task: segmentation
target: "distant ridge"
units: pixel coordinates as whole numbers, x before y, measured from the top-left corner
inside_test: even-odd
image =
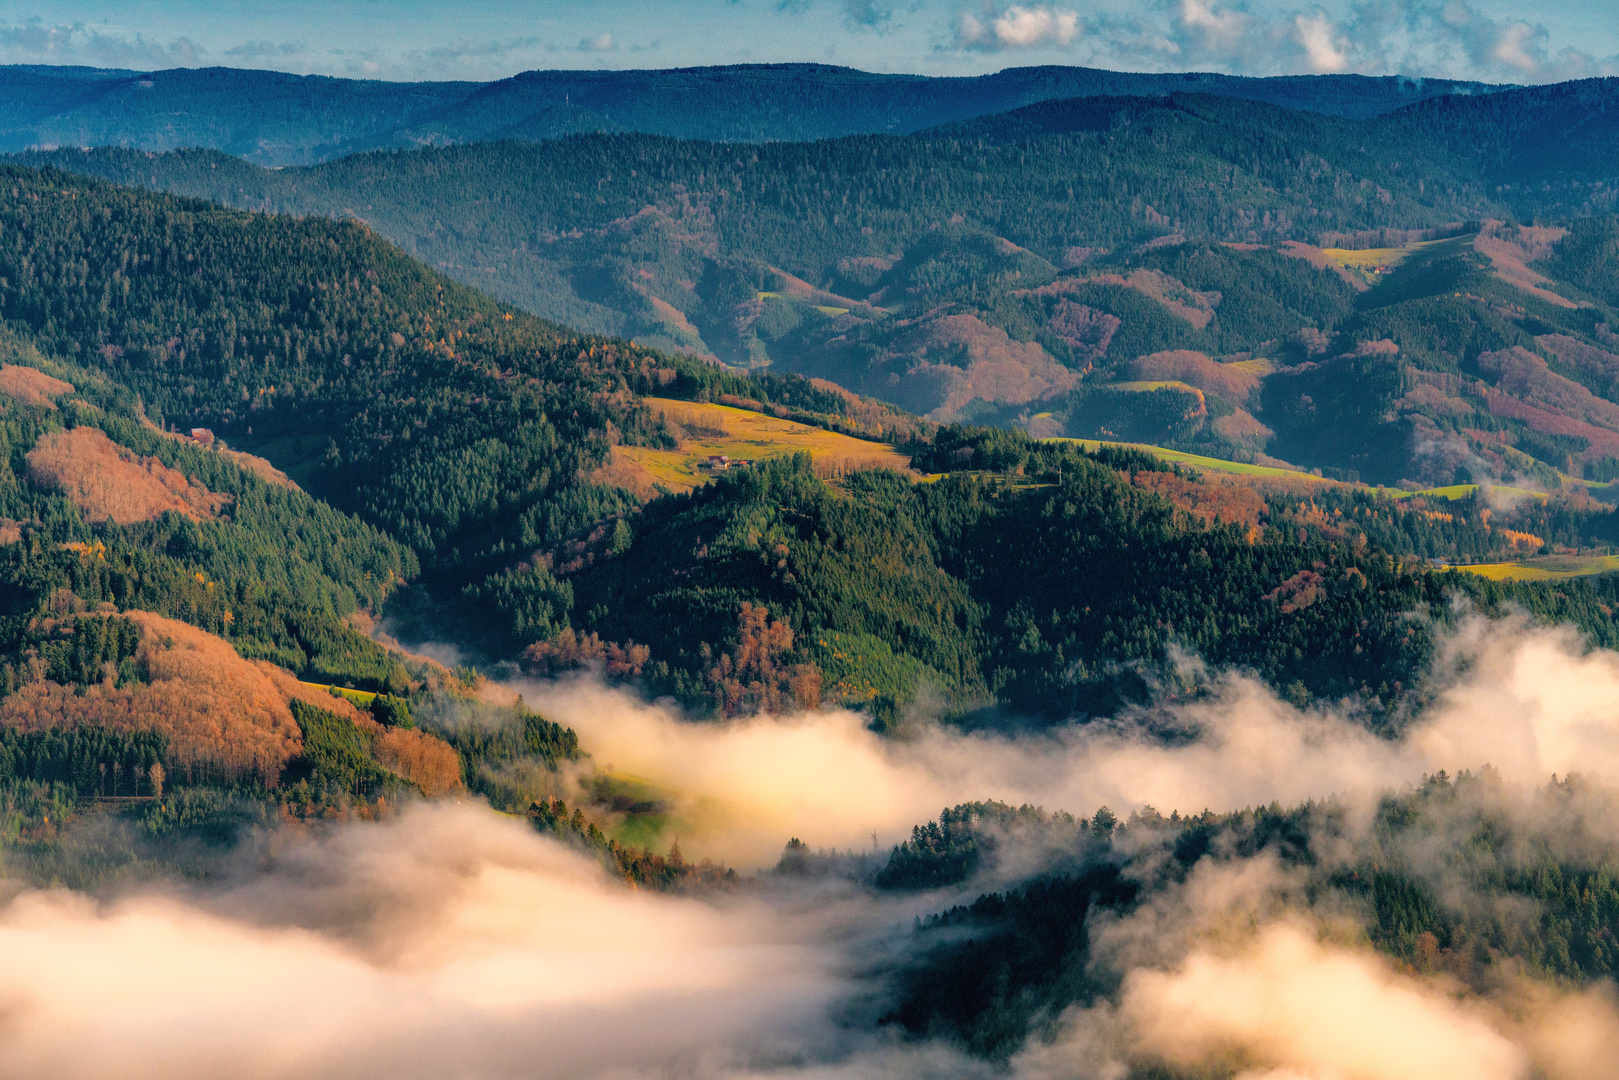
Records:
[[[152,72],[19,65],[0,67],[0,152],[79,146],[109,146],[158,151],[199,147],[218,150],[267,166],[311,164],[363,150],[457,144],[507,138],[541,139],[585,132],[630,132],[732,142],[803,141],[865,133],[906,133],[1056,99],[1099,96],[1161,96],[1184,91],[1241,98],[1319,113],[1365,119],[1432,97],[1492,93],[1506,87],[1469,82],[1347,75],[1256,78],[1207,73],[1142,74],[1060,66],[1013,68],[978,77],[893,76],[813,63],[623,71],[532,71],[494,82],[381,82],[230,68],[176,69]]]

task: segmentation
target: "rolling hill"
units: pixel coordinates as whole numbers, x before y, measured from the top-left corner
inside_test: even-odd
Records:
[[[888,718],[926,685],[964,711],[1013,707],[1026,716],[1108,712],[1140,692],[1139,675],[1177,641],[1305,692],[1395,698],[1430,645],[1408,636],[1404,612],[1457,586],[1388,555],[1499,560],[1532,546],[1589,550],[1607,545],[1611,512],[1588,500],[1499,514],[1484,498],[1393,513],[1389,498],[1280,489],[1263,497],[1188,477],[1146,454],[1035,441],[1019,431],[944,428],[802,377],[744,374],[617,340],[578,334],[499,304],[415,262],[359,223],[256,214],[12,165],[0,180],[0,316],[23,358],[2,381],[15,405],[7,556],[18,588],[11,632],[18,673],[52,604],[131,604],[187,620],[319,683],[347,674],[373,690],[398,681],[385,654],[344,620],[417,585],[439,633],[546,671],[595,662],[701,708],[729,711],[778,700],[853,700]],[[1195,389],[1212,415],[1223,395],[1258,396],[1333,365],[1218,364],[1188,354],[1164,382]],[[1512,597],[1535,610],[1570,612],[1595,634],[1611,632],[1589,583]],[[273,567],[262,565],[290,513],[322,526]],[[1543,397],[1560,387],[1512,353],[1500,369]],[[1274,264],[1350,290],[1336,273],[1272,252]],[[230,455],[163,431],[204,427],[231,444]],[[713,454],[765,461],[734,469],[696,469]],[[1109,391],[1131,402],[1189,390]],[[1344,363],[1384,363],[1382,347],[1350,354]],[[1450,257],[1483,259],[1476,236]],[[948,477],[921,485],[913,470]],[[1481,592],[1486,607],[1510,594]]]
[[[1614,288],[1602,252],[1612,205],[1617,82],[1594,81],[1420,102],[1364,121],[1209,95],[1055,100],[914,133],[748,146],[615,133],[359,155],[307,169],[267,170],[215,152],[66,151],[17,159],[262,210],[356,218],[452,276],[566,325],[746,368],[819,377],[935,420],[1013,424],[1038,435],[1137,441],[1263,464],[1268,459],[1419,488],[1481,479],[1546,488],[1564,474],[1603,481],[1612,470],[1608,401]],[[1550,215],[1567,217],[1573,228],[1516,225]]]
[[[1105,95],[1150,95],[1184,91],[1224,94],[1331,114],[1366,117],[1435,95],[1487,93],[1497,88],[1479,83],[1350,76],[1252,78],[1210,74],[1133,74],[1067,67],[1016,68],[981,77],[949,78],[874,74],[825,65],[782,64],[643,71],[533,71],[491,83],[366,81],[225,68],[175,69],[151,72],[34,66],[0,67],[0,151],[67,146],[114,146],[161,151],[200,147],[216,149],[268,166],[308,164],[364,150],[509,139],[544,139],[582,132],[620,131],[732,142],[810,140],[873,132],[906,132],[1054,98]]]

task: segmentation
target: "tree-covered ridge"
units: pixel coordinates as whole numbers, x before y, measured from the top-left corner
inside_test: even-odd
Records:
[[[419,256],[506,299],[572,325],[752,367],[820,376],[939,420],[989,420],[1047,434],[1134,439],[1249,460],[1261,453],[1388,482],[1448,483],[1458,467],[1514,483],[1541,466],[1603,471],[1610,427],[1543,395],[1526,400],[1476,357],[1522,346],[1567,377],[1569,348],[1613,355],[1613,315],[1598,281],[1601,244],[1584,224],[1566,239],[1491,222],[1610,211],[1612,80],[1425,103],[1361,122],[1215,96],[1057,100],[919,133],[752,146],[601,134],[542,144],[509,142],[347,158],[312,169],[267,172],[209,152],[151,156],[113,150],[26,158],[254,208],[359,216]],[[1408,240],[1476,235],[1474,258],[1419,256],[1367,281],[1338,267],[1316,246],[1382,250],[1397,263]],[[1229,393],[1236,379],[1220,363],[1265,363],[1261,393]],[[1566,165],[1540,171],[1547,139],[1577,147]],[[1498,390],[1517,405],[1434,378],[1459,375]],[[1186,362],[1160,354],[1200,353],[1205,377],[1185,378]],[[1392,340],[1398,353],[1359,351]]]
[[[1251,670],[1295,700],[1354,698],[1382,723],[1397,724],[1459,595],[1493,613],[1513,604],[1550,619],[1573,621],[1599,642],[1614,640],[1611,578],[1547,585],[1500,583],[1430,569],[1426,558],[1510,557],[1533,527],[1535,543],[1607,544],[1613,513],[1599,504],[1533,503],[1515,514],[1497,513],[1482,499],[1404,504],[1361,488],[1269,492],[1193,480],[1140,453],[1103,450],[1095,455],[1002,430],[946,428],[910,448],[919,467],[953,474],[925,486],[876,470],[824,481],[805,459],[778,458],[685,495],[660,498],[587,544],[544,550],[483,597],[513,614],[512,635],[541,638],[525,655],[535,670],[550,673],[588,664],[704,709],[728,712],[828,701],[869,708],[883,721],[920,691],[938,692],[961,714],[993,705],[1022,717],[1102,716],[1182,684],[1172,654],[1185,649],[1217,665]]]
[[[772,266],[822,287],[857,284],[863,259],[892,260],[949,223],[1001,238],[1060,268],[1074,251],[1121,250],[1176,231],[1207,239],[1270,241],[1389,227],[1423,228],[1507,209],[1487,199],[1474,178],[1419,161],[1398,169],[1380,146],[1361,148],[1360,125],[1247,103],[1179,96],[1060,103],[1051,109],[1100,115],[1100,122],[1020,139],[989,138],[999,120],[963,137],[878,137],[742,146],[636,136],[578,136],[554,144],[502,143],[346,158],[311,170],[249,171],[219,155],[183,154],[154,158],[115,150],[20,158],[260,209],[359,215],[413,253],[536,311],[585,328],[612,331],[659,325],[635,279],[639,268],[655,273],[644,288],[706,327],[742,298],[730,296]],[[716,260],[679,238],[691,235],[719,246]],[[697,284],[696,297],[675,291],[681,276]]]
[[[1089,455],[1019,435],[932,428],[825,386],[771,375],[756,379],[611,340],[582,338],[502,307],[417,265],[359,225],[254,215],[17,168],[0,304],[14,331],[128,383],[89,388],[105,421],[72,404],[38,412],[11,452],[24,457],[52,425],[97,424],[132,454],[177,465],[232,508],[229,521],[263,534],[305,497],[255,479],[136,422],[137,405],[160,420],[201,420],[279,462],[309,488],[412,548],[439,601],[457,598],[497,657],[524,649],[543,671],[591,663],[723,712],[831,700],[871,706],[882,716],[930,684],[963,710],[993,703],[1047,716],[1108,713],[1147,686],[1128,664],[1161,665],[1172,645],[1256,670],[1278,686],[1391,707],[1426,659],[1429,639],[1400,620],[1411,607],[1442,608],[1450,591],[1487,588],[1426,575],[1355,544],[1375,532],[1295,499],[1223,514],[1230,493],[1180,487],[1141,455]],[[21,607],[35,613],[65,584],[84,605],[139,603],[227,635],[246,651],[329,680],[399,681],[373,645],[337,620],[417,572],[406,554],[384,559],[313,535],[308,569],[277,568],[244,551],[217,555],[227,521],[177,515],[98,535],[88,522],[36,556],[49,564]],[[630,493],[586,480],[616,440],[658,445],[669,438],[638,399],[650,392],[735,402],[862,433],[901,437],[925,470],[1012,476],[955,476],[929,488],[870,471],[828,482],[803,462],[778,462],[642,509]],[[1355,300],[1340,276],[1281,253],[1203,244],[1147,250],[1123,283],[1073,275],[1005,293],[1026,311],[1067,299],[1070,284],[1140,296],[1195,333],[1257,336],[1259,329],[1217,316],[1225,296],[1347,326],[1402,305]],[[1492,549],[1481,507],[1419,546],[1404,524],[1388,543],[1439,558]],[[1188,363],[1195,390],[1211,418],[1231,395],[1258,409],[1266,396],[1248,367],[1241,378]],[[1548,610],[1561,604],[1600,636],[1609,622],[1574,590],[1542,590]],[[1586,508],[1557,527],[1578,546],[1600,543],[1605,512]],[[1269,376],[1295,379],[1332,368],[1330,352]],[[1345,362],[1382,363],[1389,351],[1356,347]],[[167,553],[197,551],[194,568]],[[930,265],[949,270],[948,247]]]
[[[8,654],[32,640],[32,627],[42,615],[105,604],[169,615],[225,637],[244,654],[265,658],[310,675],[381,685],[389,682],[394,664],[379,647],[342,621],[360,607],[378,609],[393,589],[419,572],[415,554],[383,534],[298,490],[268,481],[224,455],[163,436],[116,410],[130,405],[129,397],[88,373],[52,365],[106,404],[104,410],[81,400],[46,409],[0,394],[0,512],[12,534],[0,547],[0,574],[8,585],[0,626]],[[172,511],[129,525],[89,519],[72,500],[31,477],[26,455],[48,433],[83,426],[109,435],[116,443],[186,474],[229,502],[218,518],[197,520]]]
[[[821,64],[746,64],[670,70],[535,70],[494,82],[402,82],[305,76],[256,69],[182,68],[153,72],[21,65],[0,68],[0,149],[12,151],[40,146],[117,146],[159,151],[206,146],[269,166],[300,165],[380,146],[411,147],[510,138],[544,139],[580,132],[625,131],[736,142],[822,139],[858,132],[902,132],[1054,98],[1108,94],[1160,94],[1181,90],[1233,95],[1334,114],[1369,116],[1438,94],[1489,92],[1497,87],[1453,80],[1332,76],[1253,78],[1215,74],[1145,74],[1060,66],[1009,69],[978,77],[944,78],[872,73]]]
[[[1089,819],[991,803],[950,808],[894,850],[876,879],[880,888],[915,888],[962,882],[979,866],[972,853],[999,843],[1042,843],[1046,870],[1019,884],[943,911],[918,925],[918,959],[893,979],[896,1000],[885,1019],[911,1034],[949,1037],[976,1054],[1003,1059],[1026,1043],[1049,1035],[1064,1007],[1106,1002],[1118,989],[1117,957],[1092,951],[1092,934],[1106,920],[1124,918],[1172,895],[1195,873],[1270,859],[1301,882],[1302,911],[1359,922],[1368,943],[1411,971],[1447,977],[1478,991],[1510,970],[1588,985],[1614,976],[1619,915],[1615,849],[1598,824],[1611,809],[1611,792],[1577,777],[1551,783],[1525,804],[1489,770],[1452,777],[1441,772],[1412,789],[1383,796],[1369,829],[1353,823],[1345,807],[1332,802],[1164,817],[1147,807],[1122,822],[1105,806]]]
[[[358,225],[249,215],[195,202],[160,198],[62,176],[18,171],[7,175],[13,196],[5,203],[9,249],[0,315],[45,351],[97,370],[131,387],[157,422],[202,423],[285,464],[303,485],[401,536],[430,561],[455,564],[568,530],[617,505],[615,493],[592,489],[578,477],[605,459],[612,430],[621,438],[654,437],[649,416],[626,390],[626,372],[645,374],[650,358],[612,343],[579,339],[558,328],[512,312],[425,269]]]

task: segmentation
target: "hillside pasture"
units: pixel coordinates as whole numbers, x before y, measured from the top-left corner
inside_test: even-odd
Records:
[[[1278,467],[1244,463],[1192,454],[1147,444],[1123,443],[1098,440],[1063,438],[1050,441],[1072,442],[1091,452],[1105,446],[1145,451],[1165,461],[1197,468],[1245,476],[1285,478],[1328,484],[1339,483],[1303,471]]]
[[[627,463],[649,474],[652,483],[676,491],[689,491],[711,480],[720,470],[704,466],[710,458],[723,456],[731,461],[754,461],[794,453],[809,453],[819,470],[830,476],[860,468],[886,468],[920,478],[910,467],[909,459],[886,444],[852,437],[812,426],[730,406],[647,397],[648,406],[663,417],[681,445],[675,451],[618,445],[613,451],[615,462]]]
[[[1335,265],[1351,273],[1360,275],[1368,284],[1377,284],[1379,279],[1379,267],[1390,270],[1415,257],[1426,259],[1453,254],[1475,245],[1477,233],[1443,239],[1416,241],[1399,246],[1361,249],[1323,248],[1321,253]]]
[[[1514,562],[1453,566],[1452,570],[1470,573],[1496,581],[1554,581],[1619,571],[1619,555],[1599,556],[1550,556]]]
[[[1390,489],[1389,494],[1396,498],[1415,496],[1439,497],[1454,501],[1471,497],[1480,487],[1476,484],[1457,484],[1412,491]],[[1515,501],[1524,498],[1532,497],[1542,499],[1550,498],[1547,493],[1505,485],[1492,485],[1491,491],[1496,496],[1503,496]]]

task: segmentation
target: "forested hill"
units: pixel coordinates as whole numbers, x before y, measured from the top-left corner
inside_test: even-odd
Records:
[[[516,312],[426,269],[359,224],[256,215],[66,176],[12,168],[1,177],[0,316],[48,354],[93,368],[132,388],[154,421],[205,425],[268,454],[310,490],[381,525],[422,553],[430,565],[486,558],[576,528],[604,510],[579,477],[605,460],[611,430],[621,439],[652,438],[650,416],[625,389],[625,372],[644,369],[650,361]]]
[[[1265,456],[1389,483],[1443,484],[1470,477],[1538,487],[1619,474],[1619,415],[1611,370],[1619,371],[1610,263],[1602,257],[1619,165],[1619,81],[1591,81],[1423,102],[1365,121],[1207,95],[1056,100],[915,133],[748,146],[619,133],[358,155],[309,169],[266,170],[216,152],[64,151],[19,159],[256,209],[357,218],[444,272],[561,324],[752,368],[820,377],[940,421],[971,420],[1019,426],[1035,434],[1148,442],[1248,461]]]
[[[208,146],[266,165],[306,164],[361,150],[510,138],[543,139],[581,132],[622,131],[725,141],[812,140],[865,132],[904,132],[1050,99],[1102,95],[1158,95],[1187,90],[1245,98],[1329,114],[1368,117],[1435,95],[1488,93],[1496,87],[1437,79],[1371,78],[1351,75],[1256,78],[1201,73],[1141,74],[1068,67],[1015,68],[984,76],[954,78],[875,74],[824,65],[785,64],[640,71],[534,71],[491,83],[366,81],[222,68],[134,72],[28,66],[0,68],[0,151],[62,146],[116,146],[155,150]]]
[[[21,348],[72,364],[6,392],[21,403],[9,445],[17,491],[0,552],[19,553],[14,633],[22,636],[63,595],[113,603],[164,578],[138,561],[148,541],[176,572],[211,546],[227,552],[189,572],[219,607],[186,598],[183,573],[144,603],[296,660],[298,671],[343,670],[337,622],[355,607],[377,608],[402,581],[421,580],[441,615],[435,628],[548,672],[599,662],[613,675],[718,711],[830,700],[868,706],[884,718],[929,686],[960,710],[1012,705],[1023,715],[1100,714],[1140,695],[1178,642],[1308,695],[1361,695],[1376,715],[1391,715],[1427,660],[1433,639],[1405,617],[1414,606],[1439,610],[1458,586],[1490,609],[1507,598],[1611,638],[1607,585],[1509,590],[1422,572],[1405,555],[1484,555],[1528,537],[1587,549],[1613,543],[1609,512],[1590,502],[1491,521],[1488,503],[1396,516],[1388,500],[1263,499],[1194,483],[1142,454],[1092,454],[1009,431],[934,428],[800,378],[749,377],[610,339],[584,337],[503,306],[418,264],[358,223],[254,214],[57,173],[8,167],[0,177],[0,314]],[[782,457],[684,495],[660,492],[643,465],[694,440],[725,436],[726,416],[654,416],[643,394],[711,401],[899,439],[921,470],[959,475],[931,486],[855,464]],[[203,425],[290,475],[312,521],[311,495],[364,521],[333,517],[328,538],[312,537],[286,599],[256,597],[246,570],[289,509],[275,500],[247,529],[204,539],[180,518],[247,523],[248,481],[207,470],[152,429]],[[163,477],[128,525],[87,495],[104,469]],[[78,549],[115,551],[130,580],[75,577]],[[62,395],[107,383],[78,406]],[[315,613],[303,630],[289,610]]]

